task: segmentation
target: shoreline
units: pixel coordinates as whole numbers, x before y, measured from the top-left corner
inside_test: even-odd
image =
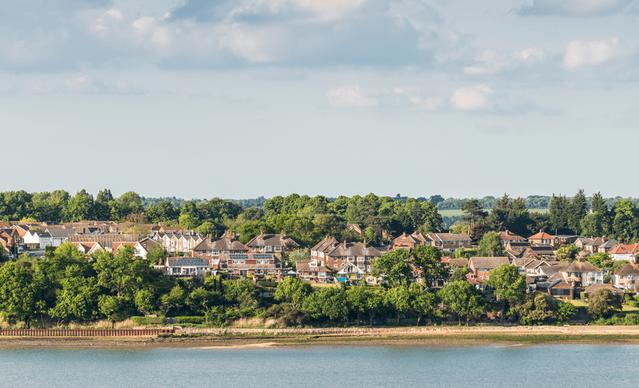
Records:
[[[547,326],[517,326],[515,327],[435,327],[380,329],[376,328],[354,328],[342,329],[332,328],[328,334],[326,329],[186,329],[166,336],[111,337],[0,337],[0,348],[99,348],[129,350],[138,350],[164,348],[183,348],[213,350],[240,349],[257,349],[269,347],[316,346],[462,346],[499,345],[518,346],[548,344],[590,344],[613,345],[639,345],[639,326],[569,326],[565,327]]]

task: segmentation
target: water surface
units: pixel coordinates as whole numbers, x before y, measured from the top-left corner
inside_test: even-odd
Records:
[[[158,348],[141,350],[0,348],[0,387],[182,387],[195,386],[218,387],[443,387],[553,387],[560,386],[569,387],[630,386],[638,383],[636,361],[639,357],[639,345],[537,345],[531,346],[487,345],[467,347],[348,346],[305,346],[246,349],[190,349]]]

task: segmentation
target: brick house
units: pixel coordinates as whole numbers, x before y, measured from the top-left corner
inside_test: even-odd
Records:
[[[468,234],[462,233],[432,233],[425,236],[425,238],[431,243],[426,245],[431,245],[441,250],[453,251],[454,252],[460,249],[468,249],[472,248],[472,241]]]
[[[281,234],[265,234],[260,230],[260,234],[251,239],[246,245],[249,249],[251,253],[256,253],[273,254],[281,258],[282,252],[293,251],[291,250],[299,249],[299,244],[282,232]]]
[[[511,265],[507,257],[470,257],[468,267],[473,278],[477,279],[482,282],[488,280],[490,276],[490,271],[498,268],[502,264]]]
[[[317,260],[305,260],[307,261],[298,260],[296,263],[296,275],[299,279],[310,282],[315,282],[322,283],[331,282],[333,279],[329,270],[321,264],[321,262]]]

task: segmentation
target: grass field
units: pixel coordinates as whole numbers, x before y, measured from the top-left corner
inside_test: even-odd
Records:
[[[455,216],[459,216],[463,215],[463,211],[459,209],[445,209],[443,210],[438,210],[438,211],[442,216],[446,216],[450,217]],[[529,209],[529,212],[543,213],[547,213],[549,209]]]

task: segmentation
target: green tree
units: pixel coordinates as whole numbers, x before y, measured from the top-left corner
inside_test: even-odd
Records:
[[[591,295],[589,299],[587,311],[594,318],[607,318],[611,316],[622,309],[622,302],[620,298],[613,294],[611,290],[606,288],[600,288]]]
[[[578,310],[577,309],[570,301],[566,301],[564,302],[559,302],[557,312],[562,321],[567,321],[569,317],[570,317],[576,314]]]
[[[500,299],[502,304],[501,319],[503,324],[506,313],[506,305],[508,301],[512,303],[522,299],[526,293],[527,287],[525,277],[519,274],[519,269],[517,266],[513,266],[506,264],[501,264],[497,269],[490,271],[489,279],[486,281],[486,285],[492,288],[494,295]]]
[[[519,317],[519,322],[526,325],[552,322],[559,318],[557,311],[557,303],[550,294],[537,292],[536,293],[526,294],[524,298],[511,305],[512,314]]]
[[[435,293],[429,292],[424,292],[418,284],[412,284],[409,290],[411,296],[410,300],[411,304],[411,309],[413,313],[417,315],[417,319],[416,326],[419,326],[422,317],[431,313],[435,308],[438,302],[438,300]]]
[[[400,286],[389,289],[384,295],[385,303],[390,309],[395,311],[397,320],[396,322],[399,326],[401,316],[406,314],[412,311],[412,303],[411,298],[412,296],[408,288]]]
[[[585,195],[584,190],[580,189],[577,194],[573,197],[569,207],[568,218],[568,227],[575,233],[579,233],[581,230],[581,223],[584,218],[588,213],[588,207]]]
[[[573,245],[564,244],[557,250],[556,255],[556,259],[562,261],[574,261],[582,250],[578,247]]]
[[[466,324],[468,325],[469,321],[480,314],[485,311],[485,298],[482,292],[465,281],[456,281],[447,284],[437,294],[443,305],[458,316],[460,326],[461,324],[461,318],[466,317]]]
[[[603,252],[599,252],[589,257],[588,258],[588,262],[601,269],[605,268],[606,263],[612,261],[612,260],[611,256],[607,253]]]
[[[306,298],[304,302],[304,307],[314,319],[322,320],[323,318],[333,322],[345,322],[348,314],[348,304],[345,290],[340,287],[325,287],[320,290],[313,293]]]
[[[0,310],[10,318],[16,318],[25,322],[28,328],[31,320],[35,316],[38,311],[38,302],[40,301],[41,285],[34,277],[32,273],[28,268],[12,263],[8,263],[0,266]]]
[[[296,308],[300,307],[302,303],[313,291],[312,287],[308,283],[296,278],[287,277],[283,281],[279,283],[276,291],[274,295],[275,300],[281,301],[285,301],[292,304]]]
[[[98,285],[119,297],[125,297],[129,300],[133,300],[135,293],[142,285],[148,281],[150,270],[148,264],[141,260],[134,257],[133,247],[126,246],[119,249],[115,256],[111,253],[106,251],[102,251],[97,255],[93,266],[97,274]]]
[[[74,265],[67,268],[65,277],[60,280],[61,289],[56,290],[56,299],[55,306],[49,310],[48,314],[53,318],[58,318],[58,324],[65,321],[76,320],[87,320],[95,318],[99,315],[98,308],[98,304],[99,288],[94,278],[86,278],[80,275],[80,268]]]
[[[123,318],[123,311],[125,303],[124,298],[110,295],[103,295],[98,296],[98,304],[99,310],[107,319],[113,323],[115,323],[115,321]]]
[[[519,235],[527,235],[532,224],[533,223],[529,212],[523,199],[519,198],[512,200],[505,193],[503,197],[497,200],[495,206],[491,209],[490,214],[488,219],[488,223],[493,230],[500,231],[509,230]]]
[[[410,265],[410,253],[406,250],[402,249],[398,249],[386,253],[372,262],[372,269],[371,274],[376,277],[380,277],[380,276],[392,286],[403,285],[407,285],[412,277],[412,269]]]
[[[136,308],[142,313],[148,316],[152,311],[156,309],[156,302],[154,293],[149,290],[143,289],[136,292],[134,300]]]
[[[497,232],[487,232],[483,237],[479,244],[478,256],[485,257],[501,256],[504,254],[503,250],[504,248],[501,242],[501,238]]]
[[[93,208],[93,197],[83,189],[72,198],[68,200],[66,207],[63,213],[63,220],[67,222],[76,222],[92,218]]]
[[[368,314],[369,308],[368,300],[372,297],[373,293],[366,290],[366,287],[353,287],[346,291],[346,297],[348,304],[349,310],[355,313],[357,317],[358,326],[361,321],[361,315]]]
[[[442,251],[432,246],[416,246],[411,252],[411,257],[412,255],[414,265],[419,269],[421,269],[422,284],[430,289],[433,285],[435,283],[440,280],[448,280],[449,272],[441,261]]]
[[[549,205],[550,225],[553,230],[560,234],[575,233],[569,228],[569,223],[570,201],[566,197],[561,195],[557,196],[553,195]]]
[[[634,238],[636,238],[638,234],[638,226],[637,208],[628,200],[623,200],[615,203],[613,210],[614,218],[612,227],[615,236],[618,240],[622,240],[628,242]]]
[[[467,277],[466,276],[469,272],[468,268],[469,267],[466,266],[462,267],[458,267],[454,268],[453,272],[450,278],[451,283],[452,282],[461,281],[467,281]]]

